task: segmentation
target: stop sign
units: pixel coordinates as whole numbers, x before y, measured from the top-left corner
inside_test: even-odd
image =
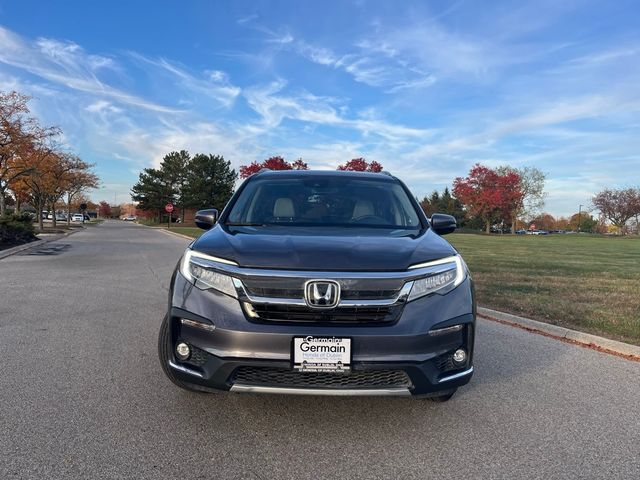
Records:
[[[168,214],[169,213],[173,212],[174,208],[173,204],[169,203],[165,206],[165,210]]]

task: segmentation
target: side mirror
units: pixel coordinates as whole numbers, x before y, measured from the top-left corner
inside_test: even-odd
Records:
[[[450,215],[436,213],[431,216],[430,222],[432,227],[437,234],[441,235],[445,235],[454,232],[457,227],[457,223],[455,218]]]
[[[196,226],[204,230],[208,230],[212,228],[216,222],[218,218],[218,209],[204,209],[196,212],[195,218],[195,222]]]

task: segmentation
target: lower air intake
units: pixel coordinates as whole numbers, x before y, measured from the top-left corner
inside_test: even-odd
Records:
[[[400,370],[376,370],[356,371],[348,373],[306,372],[298,372],[283,368],[263,367],[239,367],[232,375],[230,380],[232,384],[289,388],[346,389],[389,388],[411,388],[412,384],[407,374]]]

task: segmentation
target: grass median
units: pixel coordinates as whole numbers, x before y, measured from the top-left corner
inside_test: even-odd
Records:
[[[640,345],[640,237],[614,238],[584,235],[518,236],[494,236],[467,234],[454,234],[446,237],[460,252],[466,260],[476,284],[478,303],[483,306]]]
[[[188,236],[193,238],[197,238],[205,232],[205,231],[197,227],[179,226],[172,226],[168,229],[166,225],[163,228],[170,231]]]

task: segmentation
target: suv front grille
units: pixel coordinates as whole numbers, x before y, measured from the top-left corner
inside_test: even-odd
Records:
[[[376,370],[354,371],[347,373],[309,372],[299,372],[283,368],[265,367],[253,367],[248,366],[237,368],[230,378],[230,383],[254,386],[265,386],[291,388],[361,389],[374,388],[412,388],[412,382],[406,373],[401,370]]]
[[[256,286],[255,282],[252,283],[244,281],[244,285],[247,293],[253,296],[276,298],[293,298],[302,299],[304,295],[304,290],[296,288],[279,288],[260,286]],[[341,297],[344,300],[376,300],[392,298],[398,295],[399,290],[395,289],[391,290],[342,290]]]
[[[305,306],[272,304],[254,304],[249,307],[258,316],[252,318],[248,315],[250,319],[274,322],[304,322],[327,323],[356,324],[387,324],[395,322],[398,318],[404,305],[378,306],[338,307],[328,310],[313,309]]]

